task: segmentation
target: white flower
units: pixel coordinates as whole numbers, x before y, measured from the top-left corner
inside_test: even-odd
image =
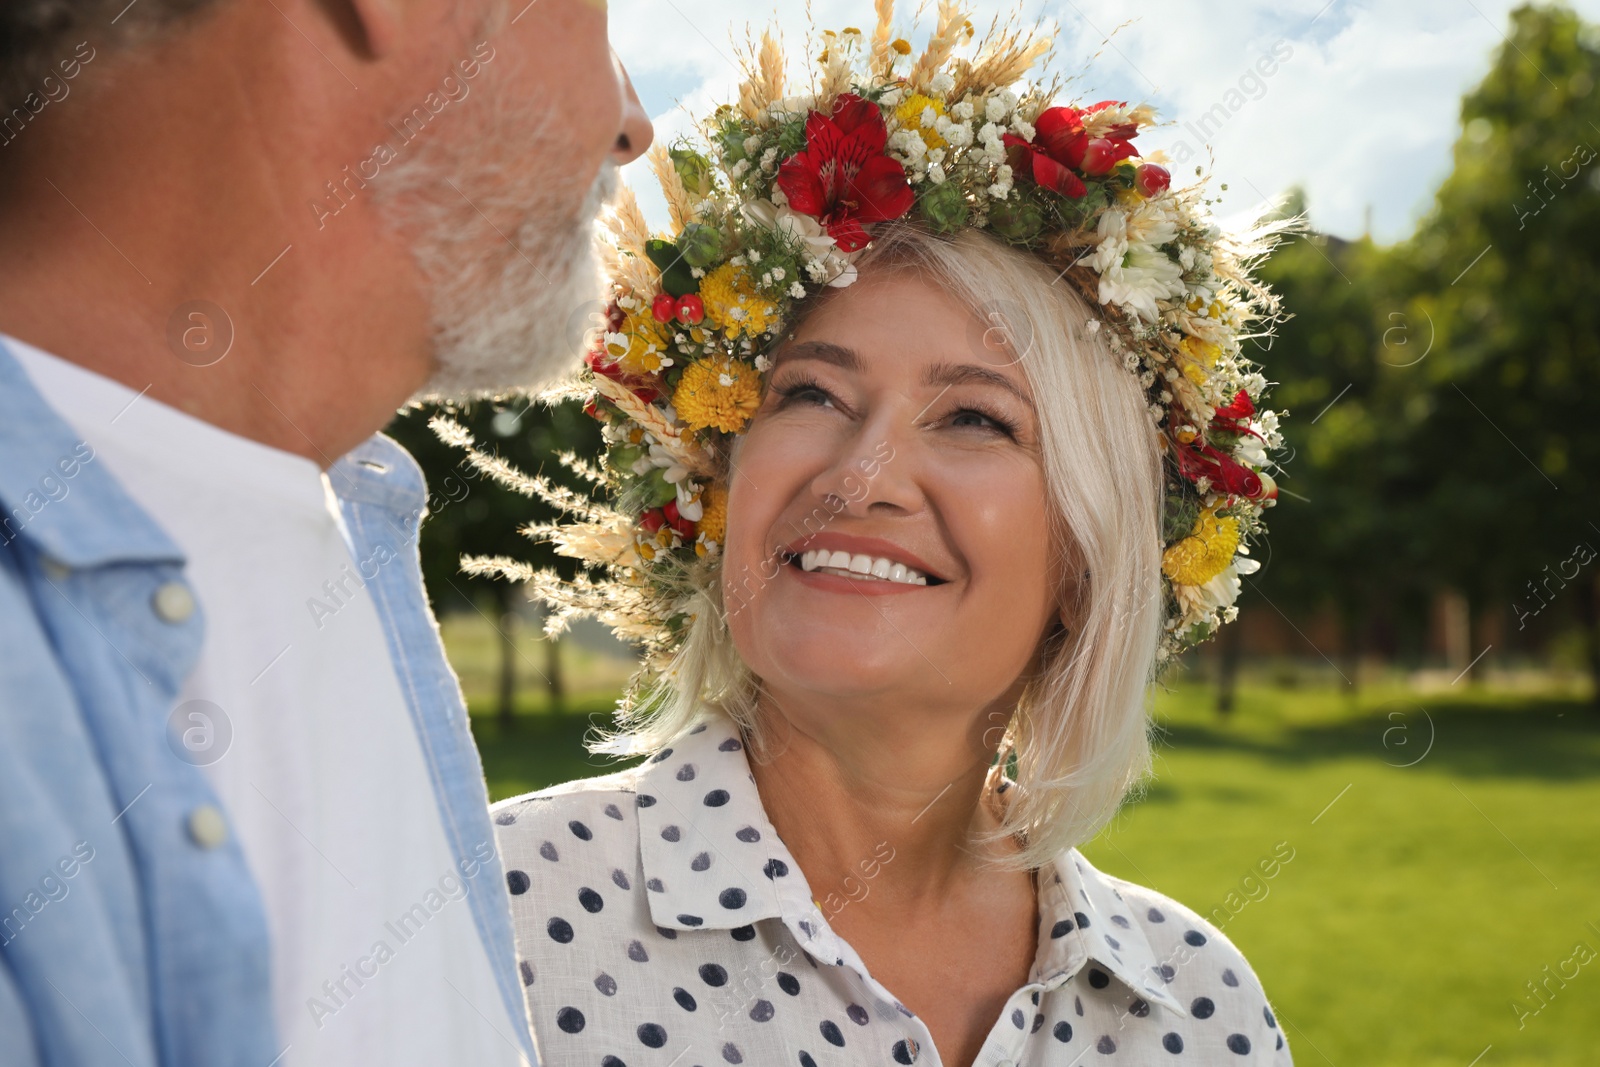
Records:
[[[792,283],[789,289],[789,295],[796,299],[801,299],[805,297],[806,291],[804,287],[799,281]]]
[[[771,368],[772,362],[770,358],[764,354],[760,354],[754,360],[754,365],[758,372],[764,373]]]
[[[786,271],[780,267],[775,267],[770,272],[769,276],[776,281],[783,281],[786,277]]]
[[[1035,135],[1035,127],[1024,119],[1019,114],[1012,117],[1011,127],[1012,131],[1026,140],[1032,141]]]
[[[1003,121],[1011,114],[1015,107],[1018,99],[1016,95],[1008,90],[1004,90],[988,98],[985,108],[985,117],[992,123],[998,123]]]
[[[1268,458],[1265,443],[1259,438],[1245,433],[1240,438],[1234,452],[1235,458],[1251,467],[1260,468],[1267,464]]]
[[[931,79],[930,86],[932,93],[937,96],[944,96],[954,89],[955,81],[954,77],[946,72],[941,72]]]
[[[950,125],[947,131],[940,133],[952,147],[966,147],[973,143],[974,135],[971,127],[964,123]]]
[[[1239,575],[1239,558],[1235,557],[1234,561],[1219,574],[1199,587],[1200,597],[1205,604],[1213,610],[1225,609],[1233,605],[1241,590],[1242,585]],[[1259,567],[1259,562],[1252,560],[1245,560],[1252,565],[1251,571]]]
[[[1098,319],[1089,319],[1085,324],[1085,331],[1087,335],[1092,337],[1098,333],[1101,327],[1101,321]]]
[[[1100,242],[1088,263],[1100,274],[1099,299],[1101,303],[1115,302],[1148,322],[1157,321],[1160,313],[1156,300],[1180,297],[1185,293],[1180,266],[1153,243],[1146,243],[1134,234],[1136,226],[1140,235],[1160,234],[1161,227],[1138,215],[1138,208],[1131,214],[1112,206],[1102,213],[1097,229]]]
[[[935,184],[941,184],[946,180],[946,176],[943,166],[937,162],[933,162],[928,165],[927,173],[928,179]]]
[[[742,203],[741,211],[750,222],[775,230],[802,243],[811,256],[802,265],[813,281],[834,284],[848,272],[853,272],[851,265],[852,256],[839,250],[836,242],[813,216],[806,215],[772,201],[759,200]]]
[[[681,517],[690,521],[697,522],[703,517],[703,509],[698,487],[688,480],[677,483],[677,508]]]
[[[962,100],[954,105],[950,110],[951,114],[959,121],[964,122],[968,121],[974,116],[974,106],[970,100]]]
[[[752,155],[760,148],[760,138],[755,135],[751,135],[744,140],[742,147],[746,155]]]
[[[894,132],[888,137],[886,146],[890,155],[903,164],[918,162],[926,155],[927,147],[920,133],[914,130],[901,129]]]
[[[1265,389],[1267,384],[1265,377],[1257,371],[1244,376],[1242,384],[1247,393],[1253,398],[1258,398]],[[1262,424],[1265,424],[1267,416],[1271,416],[1273,429],[1276,430],[1277,418],[1276,413],[1268,412],[1263,412]]]
[[[730,387],[734,384],[734,380],[732,376],[725,373],[718,375],[718,384],[725,388]]]
[[[759,264],[761,260],[761,253],[755,249],[750,249],[748,253],[748,259],[751,264]]]
[[[641,458],[640,462],[649,464],[644,469],[664,468],[663,478],[670,483],[680,482],[688,476],[688,469],[682,465],[661,445],[652,441],[647,455]]]

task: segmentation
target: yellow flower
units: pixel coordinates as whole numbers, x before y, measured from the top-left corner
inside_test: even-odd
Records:
[[[728,492],[725,486],[720,483],[711,483],[701,495],[702,516],[698,524],[698,531],[707,541],[722,542],[726,531],[727,506]]]
[[[626,339],[626,344],[608,343],[607,350],[625,371],[635,374],[654,373],[662,367],[661,358],[667,346],[667,339],[648,308],[629,312],[618,332]]]
[[[934,129],[931,122],[924,126],[925,111],[931,107],[936,116],[944,116],[946,112],[943,103],[935,99],[919,93],[913,93],[896,108],[895,115],[902,128],[914,130],[919,133],[927,148],[931,150],[945,147],[947,143]]]
[[[761,375],[750,363],[723,357],[710,357],[690,363],[684,370],[673,396],[673,404],[680,420],[692,429],[714,428],[729,433],[739,433],[754,413],[759,403]]]
[[[1203,387],[1206,383],[1206,369],[1214,368],[1221,353],[1219,345],[1191,336],[1183,339],[1179,344],[1179,351],[1187,358],[1181,363],[1181,368],[1187,377],[1198,387]]]
[[[707,319],[733,339],[742,335],[757,336],[777,324],[778,307],[758,293],[746,267],[727,263],[710,272],[701,282],[699,294],[704,304]]]
[[[1216,516],[1212,508],[1202,512],[1190,534],[1167,548],[1163,555],[1162,570],[1175,584],[1195,586],[1202,585],[1219,575],[1232,561],[1240,543],[1238,519]]]
[[[911,44],[903,38],[892,41],[890,45],[891,50],[900,55],[905,56],[910,54],[912,50]]]

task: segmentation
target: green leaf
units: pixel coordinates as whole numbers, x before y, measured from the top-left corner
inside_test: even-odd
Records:
[[[674,297],[680,297],[698,291],[699,282],[692,274],[690,265],[676,244],[662,239],[651,239],[646,244],[646,254],[660,272],[663,290]]]

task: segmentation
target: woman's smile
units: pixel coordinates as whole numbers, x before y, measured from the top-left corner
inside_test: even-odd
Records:
[[[808,587],[823,591],[876,595],[898,594],[945,585],[947,580],[920,557],[894,542],[879,538],[858,536],[835,532],[823,532],[797,541],[779,550],[777,557],[785,563],[784,573]]]

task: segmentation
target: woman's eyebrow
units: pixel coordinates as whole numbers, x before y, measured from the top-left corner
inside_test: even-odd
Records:
[[[1010,378],[991,369],[976,364],[941,362],[929,366],[923,375],[923,383],[930,386],[939,385],[948,387],[964,384],[985,384],[995,386],[1009,391],[1032,410],[1033,406],[1032,400],[1022,388]]]
[[[838,366],[843,369],[859,373],[865,372],[865,364],[858,353],[847,347],[824,341],[803,341],[782,346],[773,354],[773,368],[790,359],[813,359]]]

